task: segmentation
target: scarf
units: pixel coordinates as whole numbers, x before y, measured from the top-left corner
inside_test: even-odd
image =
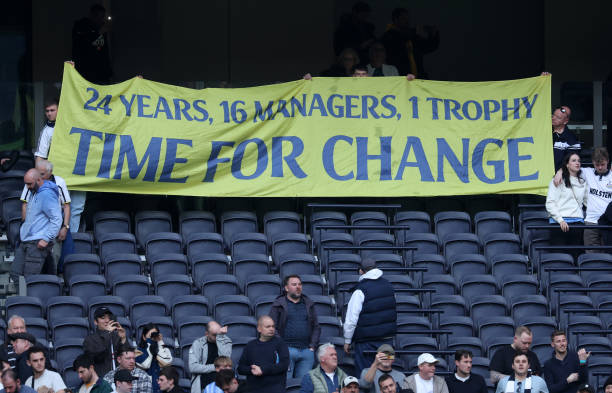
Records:
[[[520,386],[521,382],[524,386],[524,390],[523,393],[531,393],[532,382],[530,373],[528,374],[526,379],[523,381],[519,382],[515,382],[515,374],[513,373],[507,382],[505,393],[515,393],[515,388],[516,390],[515,383],[519,388],[519,392],[520,390]]]

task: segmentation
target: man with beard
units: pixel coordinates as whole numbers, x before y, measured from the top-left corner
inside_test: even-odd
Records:
[[[533,340],[533,335],[530,329],[525,326],[518,326],[515,331],[515,335],[512,344],[502,347],[495,352],[490,362],[490,377],[493,385],[503,378],[512,374],[514,365],[514,356],[516,352],[523,353],[528,357],[530,366],[533,373],[537,375],[541,374],[541,367],[537,355],[529,349]]]
[[[99,377],[94,368],[94,361],[92,357],[85,354],[81,354],[73,361],[73,368],[77,373],[83,384],[79,388],[77,393],[109,393],[113,390],[110,384],[103,379]]]
[[[551,346],[554,348],[553,355],[544,365],[544,374],[546,383],[551,393],[575,393],[580,384],[588,382],[588,373],[587,360],[590,355],[584,348],[574,351],[568,350],[567,338],[565,332],[558,330],[552,333],[551,338]]]
[[[399,371],[395,370],[392,368],[395,358],[395,352],[393,347],[388,344],[382,344],[377,350],[373,363],[369,368],[362,370],[361,377],[359,381],[360,389],[365,392],[376,393],[381,393],[380,386],[376,383],[382,375],[390,375],[396,383],[401,383],[404,379],[405,375]]]
[[[320,330],[314,305],[308,296],[302,293],[302,283],[299,275],[289,275],[284,280],[284,288],[287,295],[281,295],[275,299],[269,314],[274,322],[278,334],[285,342],[289,348],[290,361],[287,378],[301,378],[313,368],[314,360],[314,351],[317,347],[320,335]]]

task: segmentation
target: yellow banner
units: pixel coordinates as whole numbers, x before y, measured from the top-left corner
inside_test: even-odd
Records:
[[[92,191],[207,196],[312,196],[423,196],[495,193],[533,193],[545,195],[553,170],[550,106],[550,77],[537,77],[511,81],[462,83],[420,80],[407,81],[404,77],[358,78],[316,78],[253,88],[193,90],[136,78],[118,84],[105,86],[95,85],[82,78],[72,66],[66,63],[59,110],[50,156],[57,174],[62,175],[72,189]]]

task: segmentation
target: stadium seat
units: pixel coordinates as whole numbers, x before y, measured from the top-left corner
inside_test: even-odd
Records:
[[[538,294],[539,286],[538,280],[535,276],[522,274],[512,274],[500,278],[500,285],[503,296],[510,301],[511,301],[513,297],[528,294]]]
[[[507,316],[507,300],[503,296],[497,295],[484,295],[477,297],[471,298],[470,303],[470,314],[473,320],[477,323],[482,317],[501,316]]]
[[[149,295],[149,281],[147,277],[140,275],[122,275],[113,277],[111,281],[111,291],[114,296],[119,296],[124,299],[125,302],[130,303],[132,298],[136,296]]]
[[[93,238],[90,233],[82,232],[71,233],[73,241],[74,247],[74,253],[85,254],[91,254],[95,252]]]
[[[511,317],[503,316],[486,316],[479,318],[476,322],[478,335],[483,342],[488,342],[490,338],[497,337],[514,336],[515,326],[514,321]]]
[[[420,211],[400,211],[395,214],[393,222],[394,222],[394,225],[407,225],[410,227],[405,231],[415,233],[431,233],[431,221],[430,216],[426,212]],[[396,237],[401,238],[403,233],[396,232]]]
[[[488,268],[487,260],[481,254],[451,254],[446,256],[450,269],[452,275],[460,282],[465,277],[476,275],[482,275],[487,274]],[[451,239],[455,235],[449,234],[446,239]],[[461,236],[466,234],[457,234]]]
[[[496,351],[502,347],[513,343],[513,334],[512,336],[502,337],[493,337],[488,340],[488,342],[483,342],[484,347],[486,347],[486,351],[488,359],[492,359]],[[550,350],[550,341],[549,343],[549,352]]]
[[[415,254],[412,261],[411,267],[424,267],[428,269],[423,275],[438,274],[445,274],[447,270],[446,269],[446,261],[443,255],[436,254]]]
[[[319,270],[317,267],[315,259],[310,253],[304,254],[298,253],[300,254],[285,254],[278,259],[279,267],[279,274],[282,279],[290,275],[295,274],[299,275],[310,274],[319,274]]]
[[[269,312],[273,303],[278,296],[279,295],[263,295],[258,297],[256,301],[252,303],[253,305],[254,314],[257,319],[264,315],[269,315]]]
[[[55,319],[50,323],[51,333],[51,339],[54,341],[66,338],[85,338],[89,333],[89,324],[87,319],[83,317],[69,317],[61,319]]]
[[[549,316],[541,315],[532,315],[530,316],[525,316],[521,318],[517,319],[515,317],[515,326],[526,326],[530,328],[534,337],[546,337],[550,338],[552,332],[557,329],[557,324],[554,318]]]
[[[98,238],[99,252],[101,260],[105,260],[114,254],[136,254],[137,251],[136,246],[136,241],[134,235],[127,233],[104,233]]]
[[[491,272],[497,279],[512,274],[528,274],[528,260],[527,256],[520,254],[497,254],[490,257],[489,259],[491,266]]]
[[[462,349],[471,351],[474,357],[480,357],[484,355],[483,345],[481,339],[477,337],[465,336],[455,336],[453,335],[448,338],[447,350],[457,350]]]
[[[135,221],[135,236],[140,247],[145,249],[146,241],[149,235],[153,233],[164,232],[172,232],[172,220],[170,214],[164,211],[140,211],[135,214],[134,223]]]
[[[311,227],[311,233],[314,244],[318,246],[323,236],[327,234],[336,233],[343,233],[345,234],[349,231],[345,229],[321,229],[320,226],[331,225],[347,225],[348,222],[345,214],[340,212],[330,211],[319,211],[312,214],[310,219]]]
[[[478,356],[474,356],[472,359],[472,368],[471,372],[478,375],[482,376],[486,381],[489,379],[490,375],[489,363],[489,359],[483,356],[482,357]],[[484,351],[483,354],[484,356]]]
[[[106,281],[103,276],[91,274],[80,274],[72,277],[68,283],[69,287],[69,295],[80,297],[84,302],[88,302],[90,298],[97,296],[102,296],[106,295]]]
[[[431,308],[443,310],[445,316],[462,316],[466,315],[467,306],[465,301],[463,297],[459,295],[441,295],[433,294],[431,301]]]
[[[53,348],[54,357],[60,369],[64,369],[64,368],[72,365],[76,357],[83,353],[83,343],[84,339],[77,337],[66,337],[55,340]]]
[[[176,328],[177,332],[177,337],[179,342],[183,341],[188,338],[196,339],[202,337],[206,333],[207,327],[207,323],[214,320],[208,316],[193,315],[191,316],[186,316],[180,319],[177,324],[175,323]]]
[[[172,318],[175,323],[180,319],[184,317],[194,315],[205,316],[209,316],[209,310],[212,308],[209,304],[207,298],[201,295],[182,295],[174,297],[171,307],[171,312]]]
[[[265,235],[267,236],[268,244],[271,244],[274,236],[280,233],[302,233],[302,228],[300,224],[300,218],[297,213],[290,211],[270,211],[265,214],[263,218],[264,230]]]
[[[301,379],[299,378],[288,378],[286,384],[285,393],[299,393],[301,389]]]
[[[496,255],[507,254],[521,254],[520,238],[516,234],[510,233],[489,233],[491,234],[484,235],[482,244],[484,249],[484,255],[489,260]]]
[[[549,315],[548,306],[548,300],[542,295],[524,294],[526,295],[519,295],[512,298],[509,303],[512,317],[516,320],[519,320],[531,316],[544,316]]]
[[[240,315],[248,316],[253,314],[250,299],[243,295],[222,295],[216,297],[214,308],[214,316],[215,320],[220,320],[227,316]]]
[[[441,295],[453,295],[457,294],[457,284],[455,279],[451,275],[443,274],[435,274],[433,275],[428,275],[423,277],[423,283],[422,288],[428,288],[435,289],[435,293]]]
[[[230,247],[232,258],[246,256],[254,254],[267,255],[268,251],[268,245],[267,238],[264,234],[258,233],[240,232],[242,233],[237,233],[232,236]]]
[[[550,269],[559,267],[562,268],[570,268],[575,267],[574,260],[573,256],[571,254],[561,253],[545,253],[540,256],[539,260],[539,264],[537,267],[541,275],[544,284],[548,283],[549,276],[560,274],[567,274],[567,271],[556,271],[552,270],[546,271],[545,268],[550,268]]]
[[[388,269],[405,268],[404,261],[401,255],[390,253],[383,250],[379,253],[375,253],[369,256],[370,259],[374,260],[377,268],[383,270]]]
[[[573,292],[570,293],[566,292],[561,292],[555,290],[557,288],[572,288],[577,289],[585,287],[584,282],[580,276],[576,274],[558,274],[551,277],[547,287],[546,286],[547,292],[546,296],[552,309],[552,314],[556,313],[556,308],[557,299],[560,292],[564,296],[569,295],[574,295],[579,294],[584,295],[587,293]]]
[[[151,274],[152,281],[154,282],[168,275],[175,275],[177,274],[188,275],[188,262],[186,256],[181,253],[166,253],[158,252],[147,257]]]
[[[198,256],[202,254],[208,254],[213,253],[220,254],[224,254],[224,250],[223,239],[221,235],[217,233],[191,233],[187,235],[184,246],[185,246],[186,254],[190,259]]]
[[[421,309],[421,302],[417,296],[411,294],[399,293],[395,293],[396,307],[396,311],[399,317],[400,314],[407,315],[419,315],[412,313],[412,309],[413,310]]]
[[[432,326],[431,322],[425,317],[415,316],[399,315],[396,322],[397,325],[396,342],[400,342],[406,337],[423,336],[427,336],[427,333],[421,332],[424,330],[431,330]]]
[[[371,256],[376,254],[387,253],[392,253],[393,251],[392,247],[396,246],[395,245],[395,239],[393,235],[387,233],[367,232],[362,232],[358,237],[354,235],[355,241],[357,246],[362,247],[389,247],[388,249],[370,250],[357,250],[363,259],[365,259]]]
[[[139,296],[136,296],[132,298],[130,306],[130,320],[135,321],[147,316],[165,316],[168,314],[166,301],[161,296],[153,295],[143,295]]]
[[[22,202],[20,199],[20,195],[21,195],[19,191],[9,191],[4,194],[0,194],[1,216],[2,222],[6,225],[13,219],[17,218],[21,219],[21,214]]]
[[[601,319],[597,316],[576,315],[571,317],[571,318],[567,323],[567,332],[568,336],[572,337],[573,332],[581,331],[600,330],[604,328]],[[601,333],[578,333],[581,334],[590,334],[601,335]]]
[[[210,303],[214,304],[216,297],[220,295],[240,294],[240,288],[237,280],[235,276],[226,274],[212,274],[206,276],[203,280],[201,285],[202,295],[206,297]]]
[[[155,294],[165,299],[168,304],[172,304],[173,299],[177,296],[192,294],[192,280],[187,274],[168,274],[163,276],[159,275],[155,277],[154,282]]]
[[[610,282],[612,282],[612,274],[604,274],[606,273],[591,277],[587,281],[586,279],[588,288],[610,289]],[[607,290],[606,292],[589,292],[588,294],[594,302],[592,303],[599,303],[600,299],[604,297],[609,294]]]
[[[270,263],[267,255],[248,255],[232,259],[233,272],[237,279],[243,291],[248,277],[258,274],[270,274]]]
[[[20,229],[22,222],[20,217],[15,217],[10,219],[6,226],[7,228],[6,233],[7,239],[11,247],[15,250],[17,243],[20,239]]]
[[[231,357],[233,364],[238,364],[241,356],[245,347],[248,343],[256,338],[256,336],[238,336],[236,337],[232,337],[232,350]],[[228,334],[229,336],[229,329]]]
[[[350,254],[354,253],[354,249],[335,250],[326,248],[327,247],[354,247],[354,240],[352,234],[344,233],[327,232],[322,235],[318,249],[318,258],[322,266],[326,267],[329,259],[335,254]]]
[[[257,300],[259,296],[266,295],[281,295],[282,284],[281,279],[276,275],[269,274],[267,275],[254,275],[248,278],[245,285],[245,295],[253,302]]]
[[[193,233],[217,233],[216,219],[213,213],[206,211],[185,211],[180,213],[179,220],[179,231],[185,241],[189,235]]]
[[[148,235],[145,244],[145,253],[148,259],[153,256],[163,253],[174,253],[183,254],[183,249],[182,238],[179,234],[171,232],[156,232]]]
[[[384,276],[387,281],[391,284],[396,292],[401,292],[402,290],[415,288],[416,287],[412,279],[408,275],[402,274],[385,274]]]
[[[317,274],[313,275],[302,274],[300,277],[302,281],[302,292],[308,296],[313,295],[326,295],[328,294],[325,289],[325,283],[320,275]]]
[[[279,233],[274,236],[271,244],[272,258],[277,267],[279,264],[280,258],[287,254],[307,254],[311,252],[307,236],[301,233]]]
[[[454,233],[471,233],[471,221],[468,213],[460,211],[443,211],[445,212],[440,212],[434,215],[434,222],[435,232],[441,241],[444,241],[447,234]]]
[[[53,297],[62,295],[62,282],[60,278],[55,275],[38,274],[40,275],[31,275],[26,277],[26,291],[27,296],[31,296],[39,298],[44,305],[47,300]]]
[[[330,255],[327,267],[326,277],[329,283],[330,288],[335,288],[337,281],[344,275],[353,275],[357,273],[361,265],[361,258],[358,254],[342,253],[338,253]],[[338,271],[334,269],[352,269],[348,271]]]
[[[319,295],[307,295],[314,304],[314,308],[318,316],[336,316],[337,314],[336,306],[331,297],[327,296]]]
[[[549,221],[548,213],[544,210],[540,211],[528,211],[520,213],[519,218],[519,235],[521,239],[523,250],[527,250],[529,245],[533,239],[549,239],[549,232],[546,230],[539,230],[527,229],[527,226],[534,225],[548,225]]]
[[[468,301],[476,297],[484,295],[496,295],[500,293],[498,283],[494,276],[490,275],[476,274],[478,275],[466,276],[462,277],[460,284],[460,293]]]
[[[47,300],[46,309],[46,314],[50,322],[56,319],[59,319],[67,317],[80,317],[86,315],[86,306],[80,297],[73,296],[55,296]],[[1,334],[0,337],[4,337]]]
[[[27,332],[33,335],[38,339],[48,340],[49,336],[48,325],[47,320],[42,318],[32,317],[24,317],[25,323],[27,327]]]
[[[257,331],[257,320],[252,316],[227,316],[220,322],[222,326],[228,326],[228,331],[227,335],[233,340],[239,337],[254,337],[258,336]]]
[[[438,344],[435,338],[430,337],[416,336],[408,336],[402,338],[396,346],[396,349],[402,350],[413,351],[421,351],[425,352],[436,351],[439,349]],[[412,357],[415,355],[402,355],[402,357]]]
[[[115,296],[110,296],[104,295],[102,296],[95,296],[90,298],[87,304],[87,316],[89,320],[93,322],[95,310],[100,307],[108,307],[115,316],[119,316],[124,317],[128,315],[129,310],[129,306],[122,298]]]
[[[475,214],[474,221],[475,232],[481,239],[488,234],[501,233],[512,233],[512,220],[509,213],[501,211],[482,211]]]
[[[351,215],[350,222],[351,226],[384,226],[388,225],[388,219],[385,213],[376,211],[356,211]],[[388,233],[389,229],[352,229],[352,234],[356,241],[359,241],[361,236],[367,233]]]
[[[612,344],[608,337],[601,337],[585,335],[577,335],[574,343],[574,348],[588,348],[588,351],[612,351]]]
[[[583,279],[584,281],[588,281],[590,278],[599,276],[599,275],[608,273],[612,273],[612,256],[608,253],[586,253],[581,255],[577,259],[577,263],[578,267],[583,268],[598,268],[607,269],[604,271],[586,271],[580,270],[579,274]]]
[[[63,271],[64,280],[69,281],[74,275],[81,274],[100,274],[101,270],[101,265],[100,258],[95,254],[69,254],[64,258]]]
[[[408,233],[399,240],[399,246],[416,247],[416,250],[412,251],[407,250],[403,252],[404,259],[407,261],[412,261],[414,256],[415,257],[420,254],[440,254],[440,245],[438,237],[436,234],[428,233]]]
[[[189,383],[189,379],[188,372],[187,374],[186,367],[187,367],[182,359],[175,357],[173,357],[171,364],[171,366],[175,368],[177,370],[180,379],[185,379],[186,377]]]
[[[23,317],[28,317],[45,318],[45,309],[43,303],[38,297],[30,296],[12,296],[7,298],[4,308],[5,310],[5,318],[8,320],[11,316],[16,315]]]
[[[469,233],[448,233],[442,241],[442,248],[443,254],[447,257],[462,254],[480,254],[480,243],[478,238],[475,234]]]
[[[255,213],[247,211],[229,211],[223,213],[220,221],[221,231],[226,249],[229,249],[234,235],[238,233],[258,233],[258,223]]]
[[[105,276],[108,282],[112,282],[114,277],[124,275],[141,275],[143,270],[141,259],[137,254],[126,254],[120,253],[118,254],[112,254],[103,261]]]
[[[542,366],[547,360],[551,358],[551,340],[550,336],[546,337],[540,337],[534,336],[530,350],[536,354]]]
[[[195,286],[199,287],[207,275],[214,274],[229,274],[229,266],[228,257],[223,253],[200,253],[202,254],[193,255],[188,258],[192,278]]]
[[[99,240],[100,235],[108,233],[131,233],[131,221],[128,213],[121,211],[97,211],[94,215],[93,222],[95,240]]]
[[[321,329],[321,337],[334,336],[340,336],[343,334],[342,329],[342,325],[340,319],[336,316],[327,316],[317,315],[319,325]]]
[[[354,287],[358,284],[359,280],[359,275],[355,274],[351,275],[347,274],[340,277],[339,276],[335,286],[330,288],[332,290],[335,292],[335,296],[336,302],[339,306],[339,307],[343,307],[346,302],[347,304],[350,297],[351,293]]]

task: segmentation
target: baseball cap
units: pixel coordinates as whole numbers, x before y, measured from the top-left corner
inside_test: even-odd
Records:
[[[103,317],[105,315],[113,315],[112,311],[107,307],[103,306],[97,308],[94,313],[94,317],[95,319]]]
[[[19,333],[15,333],[8,336],[12,340],[23,339],[28,341],[32,343],[32,344],[36,344],[36,337],[29,333],[25,332],[21,332]]]
[[[356,377],[350,376],[349,376],[345,378],[342,383],[342,387],[345,387],[352,383],[356,383],[359,387],[359,381]]]
[[[439,360],[429,353],[424,353],[418,356],[417,365],[421,365],[423,363],[435,363],[439,362]]]
[[[125,369],[120,369],[115,372],[114,376],[114,380],[115,382],[119,381],[124,382],[131,382],[138,379],[138,377],[133,376],[129,370]]]
[[[371,270],[372,269],[376,267],[376,264],[374,260],[369,258],[365,258],[361,263],[361,269],[365,271]]]
[[[594,393],[594,390],[592,386],[588,384],[581,384],[578,389],[577,391],[579,392],[586,391],[590,393]]]
[[[382,353],[394,355],[395,353],[394,349],[391,345],[387,344],[382,344],[382,345],[378,347],[377,352],[382,352]]]

